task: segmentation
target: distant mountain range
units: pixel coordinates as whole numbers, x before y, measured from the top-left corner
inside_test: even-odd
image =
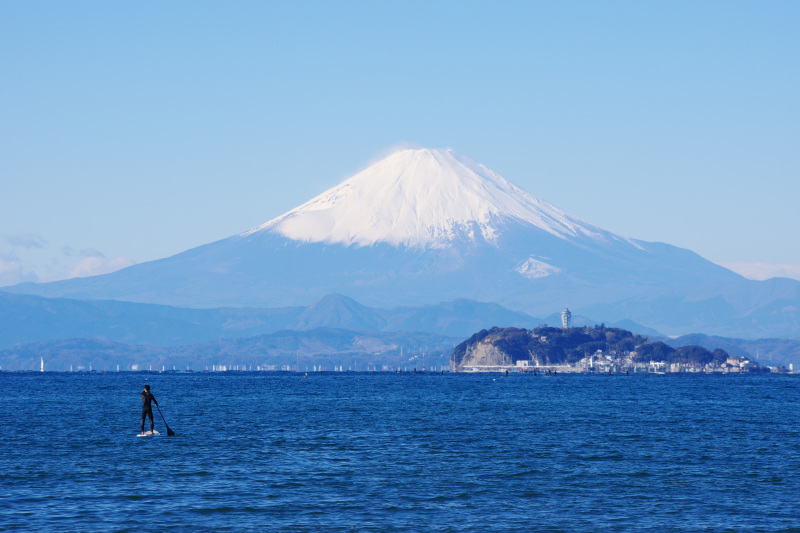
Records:
[[[795,371],[800,371],[800,339],[765,338],[761,339],[740,339],[715,336],[709,336],[701,334],[691,334],[672,339],[662,339],[667,344],[676,348],[693,345],[702,347],[711,350],[719,348],[724,350],[733,356],[743,356],[757,361],[764,366],[771,366],[782,365],[787,367],[792,363]]]
[[[598,227],[525,192],[482,165],[450,150],[420,149],[397,152],[302,205],[250,231],[169,257],[140,264],[106,275],[41,284],[23,284],[3,289],[15,293],[88,300],[115,300],[196,308],[278,308],[277,315],[259,316],[253,324],[228,327],[226,331],[261,327],[259,321],[300,320],[295,326],[314,323],[313,317],[290,317],[292,310],[336,292],[375,308],[437,306],[444,301],[488,301],[526,314],[544,316],[568,304],[575,313],[613,323],[628,320],[672,336],[697,332],[735,337],[800,337],[800,282],[787,279],[750,281],[689,251],[666,244],[635,240]],[[338,306],[343,318],[371,327],[394,327],[392,317],[362,316],[360,307]],[[236,311],[225,310],[189,320],[193,323],[229,317],[233,325],[240,319]],[[153,325],[152,335],[170,336],[167,325]],[[415,315],[421,329],[428,331],[428,319]]]
[[[194,371],[217,370],[326,370],[333,371],[338,369],[356,371],[391,369],[419,370],[436,367],[438,371],[447,367],[450,353],[459,340],[436,334],[413,332],[368,332],[326,328],[317,328],[309,331],[281,331],[269,334],[237,339],[225,339],[188,346],[169,346],[136,345],[92,339],[77,339],[46,341],[0,350],[0,370],[12,371],[25,370],[39,370],[43,365],[46,371],[135,371],[190,370]]]
[[[306,331],[319,328],[333,328],[360,331],[387,332],[426,332],[451,337],[469,336],[474,330],[497,324],[534,325],[541,323],[539,319],[492,304],[461,300],[414,308],[404,307],[390,309],[370,308],[342,295],[328,295],[308,306],[269,309],[241,308],[193,309],[115,301],[84,301],[59,298],[54,299],[0,292],[0,348],[45,341],[83,338],[132,344],[168,347],[189,345],[225,339],[245,338],[287,330]]]
[[[244,308],[192,309],[114,301],[85,301],[0,293],[0,370],[36,370],[44,359],[47,370],[111,369],[188,368],[199,370],[221,365],[274,369],[341,366],[354,369],[397,367],[447,366],[452,347],[474,333],[498,325],[532,329],[541,324],[560,325],[560,313],[540,319],[493,304],[462,300],[415,308],[373,309],[341,295],[328,295],[308,306],[270,309]],[[666,342],[673,346],[698,345],[709,349],[722,348],[732,355],[743,355],[769,364],[800,365],[800,340],[781,339],[746,340],[693,334],[672,340],[628,320],[606,324]],[[571,320],[574,326],[594,325],[599,322],[577,315]]]
[[[86,339],[130,344],[169,347],[193,345],[224,339],[246,338],[284,330],[305,331],[322,328],[377,332],[425,332],[453,338],[465,338],[478,330],[499,324],[520,327],[533,327],[543,323],[560,324],[560,316],[555,314],[543,319],[507,309],[499,305],[465,300],[459,300],[418,307],[401,307],[390,309],[368,307],[342,295],[327,295],[308,306],[268,309],[242,308],[192,309],[160,305],[113,301],[87,301],[12,294],[0,291],[0,349],[39,342],[73,339]],[[659,334],[630,322],[622,322],[619,327],[631,326],[638,334]],[[591,319],[577,316],[572,322],[577,325],[592,324]]]

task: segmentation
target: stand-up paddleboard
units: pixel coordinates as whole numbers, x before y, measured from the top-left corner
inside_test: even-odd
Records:
[[[136,436],[139,437],[143,437],[158,436],[160,433],[157,431],[145,431],[147,432],[137,434]]]

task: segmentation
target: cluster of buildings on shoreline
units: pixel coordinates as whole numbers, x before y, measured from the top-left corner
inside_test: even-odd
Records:
[[[680,354],[682,349],[675,350],[662,344],[662,352],[658,357],[653,357],[652,349],[639,354],[639,347],[635,350],[620,349],[616,347],[604,350],[600,348],[577,361],[573,359],[568,363],[552,364],[542,364],[546,359],[535,354],[535,349],[527,348],[530,358],[517,359],[523,350],[517,348],[514,355],[501,349],[491,349],[486,342],[479,342],[472,354],[480,354],[461,364],[452,361],[451,370],[459,372],[480,372],[587,373],[617,374],[644,373],[662,374],[669,373],[794,373],[793,364],[788,369],[782,366],[762,366],[746,357],[732,356],[721,350],[714,350],[713,353],[699,347]],[[561,315],[562,323],[561,331],[569,332],[572,314],[566,307]],[[529,332],[530,337],[542,344],[551,343],[547,336]],[[671,351],[663,353],[664,348]],[[631,332],[624,332],[629,336]]]
[[[574,364],[566,365],[540,365],[528,360],[518,360],[514,364],[496,365],[467,365],[458,370],[462,372],[518,372],[551,373],[555,372],[568,373],[593,373],[614,374],[647,373],[655,374],[676,373],[718,373],[722,374],[737,373],[795,373],[791,363],[788,368],[781,366],[763,366],[744,357],[729,356],[724,363],[718,364],[697,365],[685,363],[672,363],[655,361],[643,362],[635,360],[637,352],[632,352],[619,356],[615,353],[604,353],[599,351],[593,355],[585,357]]]

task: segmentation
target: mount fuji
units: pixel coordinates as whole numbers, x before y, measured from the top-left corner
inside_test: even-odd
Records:
[[[800,300],[800,283],[789,280],[750,281],[691,252],[667,244],[639,241],[608,231],[568,213],[519,188],[486,167],[449,149],[400,150],[298,207],[252,230],[166,258],[136,265],[110,274],[41,284],[21,284],[4,291],[81,299],[110,299],[193,307],[271,307],[305,305],[328,294],[339,293],[372,306],[423,305],[464,298],[495,303],[536,315],[548,315],[566,305],[605,320],[630,319],[667,333],[710,332],[729,335],[728,328],[748,327],[751,334],[800,334],[797,317]]]

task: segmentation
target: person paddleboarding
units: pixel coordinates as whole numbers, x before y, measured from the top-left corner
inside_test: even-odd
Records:
[[[150,434],[154,434],[154,421],[151,403],[152,401],[158,408],[158,403],[155,397],[150,391],[150,386],[146,384],[143,391],[141,392],[141,396],[143,404],[142,406],[141,427],[141,434],[144,436],[145,420],[149,415],[150,425]]]

